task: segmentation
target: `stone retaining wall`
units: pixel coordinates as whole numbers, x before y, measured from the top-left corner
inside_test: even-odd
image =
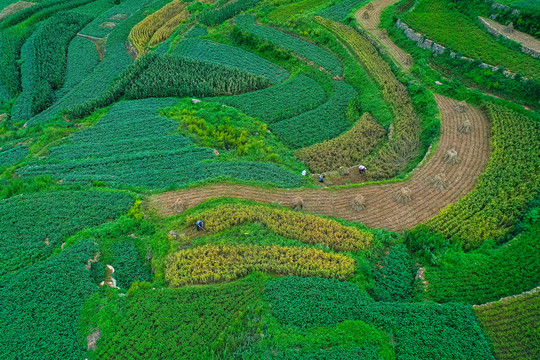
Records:
[[[488,32],[495,36],[502,36],[502,37],[512,41],[515,41],[494,27],[482,18],[478,18],[481,24],[485,27]],[[535,58],[540,58],[540,51],[530,48],[522,44],[521,43],[521,48],[522,52],[531,56]]]
[[[404,31],[407,38],[415,42],[417,46],[423,49],[429,50],[436,54],[443,54],[447,48],[431,40],[427,39],[426,36],[416,32],[412,29],[405,23],[398,19],[395,26]],[[479,67],[484,68],[488,68],[496,72],[499,68],[495,66],[484,63],[480,63]],[[506,70],[504,72],[504,76],[513,78],[516,75]],[[463,56],[459,58],[471,62],[476,60]],[[454,52],[450,52],[450,56],[454,59],[458,54]]]

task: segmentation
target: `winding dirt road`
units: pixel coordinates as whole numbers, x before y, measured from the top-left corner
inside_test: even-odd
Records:
[[[387,49],[391,56],[399,66],[401,66],[404,71],[409,71],[412,66],[412,58],[389,38],[383,30],[379,29],[380,20],[382,11],[387,7],[401,0],[376,0],[369,3],[358,10],[355,15],[356,19],[362,28],[365,30],[381,43],[383,47]]]

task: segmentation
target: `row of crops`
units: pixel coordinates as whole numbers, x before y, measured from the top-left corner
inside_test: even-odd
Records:
[[[384,138],[385,132],[383,127],[373,120],[373,117],[368,113],[364,113],[362,116],[351,129],[341,135],[329,140],[324,141],[299,150],[295,152],[296,157],[307,165],[313,172],[324,172],[334,170],[339,166],[350,167],[361,164],[364,160]]]
[[[307,329],[319,326],[334,326],[346,320],[361,320],[386,332],[394,340],[396,357],[400,359],[431,359],[456,358],[493,359],[488,341],[475,317],[472,307],[456,303],[440,304],[430,302],[418,303],[396,303],[376,302],[359,291],[358,287],[346,282],[341,282],[318,278],[285,277],[281,279],[269,281],[265,288],[265,296],[271,305],[271,312],[282,324],[301,329]]]
[[[231,95],[264,88],[269,84],[268,78],[239,69],[186,57],[177,57],[170,55],[149,54],[139,59],[119,76],[114,81],[99,97],[68,109],[66,114],[75,118],[90,114],[97,109],[107,106],[124,96],[129,99],[142,99],[156,97],[183,97],[188,96],[203,97],[208,96]]]
[[[289,77],[289,73],[284,69],[254,54],[244,50],[230,46],[206,40],[195,38],[188,38],[184,40],[172,51],[172,55],[180,57],[185,57],[210,63],[224,65],[243,70],[255,74],[267,77],[272,85],[285,80]]]
[[[343,66],[337,58],[330,52],[297,36],[292,35],[268,26],[262,26],[255,24],[255,17],[251,15],[242,15],[235,18],[235,25],[241,29],[263,40],[274,44],[298,55],[308,61],[310,61],[334,74],[339,76],[343,75]]]
[[[490,238],[499,238],[511,231],[528,202],[535,196],[540,180],[540,160],[537,155],[540,147],[540,133],[538,123],[534,122],[529,118],[506,107],[487,102],[485,105],[491,120],[492,135],[491,140],[492,153],[487,166],[483,174],[479,176],[477,185],[474,191],[465,196],[462,200],[443,209],[441,213],[427,222],[429,228],[448,237],[456,236],[465,244],[466,248],[476,248],[484,241]]]
[[[365,68],[368,73],[382,88],[382,94],[386,102],[390,107],[394,116],[393,133],[391,140],[378,151],[376,155],[366,164],[369,169],[368,178],[375,180],[393,177],[399,173],[408,163],[418,155],[420,147],[420,121],[414,110],[411,97],[404,85],[396,78],[389,66],[378,53],[374,46],[354,29],[341,23],[331,21],[316,16],[316,21],[333,32],[358,59]]]
[[[92,332],[95,326],[104,329],[98,349],[88,354],[93,358],[124,359],[160,359],[165,358],[208,359],[220,352],[217,344],[225,329],[233,325],[239,316],[250,307],[256,306],[262,297],[261,291],[265,278],[253,275],[229,284],[154,290],[147,288],[140,289],[134,292],[132,297],[94,298],[86,304],[84,312],[88,333]],[[100,308],[99,313],[94,310]],[[222,343],[226,340],[221,338]]]
[[[47,260],[28,267],[12,275],[7,275],[0,279],[0,300],[3,305],[0,309],[0,344],[0,351],[3,359],[53,359],[58,358],[74,360],[84,358],[85,353],[77,326],[84,302],[99,289],[92,281],[90,272],[84,268],[88,260],[92,258],[97,250],[91,238]],[[92,195],[83,199],[84,194],[78,199],[82,202],[92,201]],[[79,216],[75,212],[72,216],[81,221],[93,219],[89,216],[85,220]],[[31,221],[21,221],[19,226],[31,226]],[[10,237],[9,241],[25,239],[24,237]],[[46,219],[55,222],[54,213]],[[68,202],[67,205],[75,209],[77,205]],[[25,214],[18,212],[18,218],[24,218]],[[41,202],[34,201],[33,205],[39,207]],[[43,233],[47,230],[41,223]],[[91,226],[92,221],[83,223]],[[60,211],[58,206],[53,210]],[[32,213],[31,207],[27,212]],[[66,200],[59,197],[59,201]],[[38,218],[39,213],[33,215]]]
[[[235,280],[256,271],[278,275],[316,276],[343,279],[350,277],[354,272],[355,268],[353,259],[345,255],[329,253],[316,249],[301,247],[261,246],[238,244],[239,245],[205,245],[176,252],[168,258],[165,278],[171,286],[177,287],[192,284],[203,284]]]
[[[88,16],[72,13],[60,13],[53,16],[39,26],[22,48],[21,55],[23,62],[21,67],[22,85],[23,92],[18,98],[13,110],[12,116],[14,121],[26,121],[35,115],[40,113],[51,105],[55,96],[54,91],[62,87],[65,77],[67,57],[67,48],[70,42],[76,35],[79,30],[91,20]]]
[[[108,35],[106,43],[106,50],[102,60],[95,67],[92,72],[66,93],[66,95],[54,103],[51,107],[29,120],[28,125],[33,126],[47,121],[62,111],[78,105],[101,95],[112,81],[134,62],[126,50],[125,43],[129,33],[134,25],[138,23],[143,17],[141,10],[121,22],[112,29],[109,29],[110,34]],[[77,62],[78,66],[84,67],[89,61],[86,57],[95,58],[94,52],[79,54]],[[85,29],[91,29],[94,25],[95,20],[81,30],[82,33],[89,34]],[[74,52],[79,51],[75,48],[71,48]],[[132,3],[130,2],[124,2],[121,4]]]
[[[179,0],[174,0],[169,3],[157,11],[148,16],[134,27],[131,31],[129,37],[133,44],[137,50],[139,56],[144,54],[147,51],[147,47],[153,48],[170,37],[176,27],[184,20],[190,17],[190,13],[185,8],[187,4]]]
[[[128,210],[132,203],[131,197],[119,193],[84,191],[60,191],[62,192],[41,193],[17,196],[0,201],[0,254],[0,277],[31,265],[47,258],[57,249],[66,238],[89,226],[95,226],[108,220],[116,218]]]
[[[448,1],[438,0],[421,0],[414,10],[404,16],[405,22],[414,29],[432,40],[461,53],[465,56],[475,59],[479,59],[491,65],[502,66],[506,69],[516,73],[520,73],[527,77],[538,78],[540,74],[540,61],[500,43],[491,35],[480,28],[475,22],[465,15],[453,9],[448,5]]]
[[[334,221],[307,214],[298,213],[293,211],[276,209],[271,207],[256,205],[228,204],[194,215],[188,216],[185,224],[193,226],[197,220],[203,220],[207,231],[218,232],[248,222],[259,222],[276,234],[308,244],[325,244],[337,251],[355,251],[369,248],[373,239],[373,235],[355,228],[342,225]]]
[[[534,359],[540,357],[540,350],[538,346],[538,339],[540,335],[540,297],[537,290],[530,293],[481,306],[475,307],[475,312],[486,333],[489,337],[493,345],[495,355],[497,359],[507,360],[522,358]]]
[[[334,138],[348,129],[351,125],[347,117],[347,109],[354,98],[358,95],[356,91],[353,87],[342,81],[333,81],[334,92],[330,97],[327,102],[312,110],[306,112],[294,117],[280,121],[270,125],[270,129],[278,138],[281,141],[290,148],[297,149],[312,145],[327,140]]]
[[[325,93],[323,89],[316,80],[304,75],[300,75],[287,82],[258,91],[227,97],[219,97],[205,99],[228,105],[233,106],[251,116],[261,119],[266,123],[270,124],[299,115],[313,109],[327,101]]]
[[[28,152],[28,148],[25,146],[16,146],[11,148],[5,149],[0,150],[0,168],[18,162],[26,156]]]
[[[179,125],[176,121],[157,115],[158,109],[176,104],[178,100],[173,98],[149,99],[121,102],[111,108],[108,114],[101,118],[96,126],[77,132],[70,136],[70,144],[51,148],[50,159],[34,162],[20,169],[18,173],[25,178],[43,175],[51,175],[66,184],[86,184],[100,181],[114,187],[138,187],[161,189],[173,186],[183,186],[214,178],[225,177],[264,182],[271,182],[279,186],[299,186],[301,182],[300,177],[273,164],[253,162],[204,162],[217,157],[210,148],[191,146],[189,139],[172,133],[176,131]]]

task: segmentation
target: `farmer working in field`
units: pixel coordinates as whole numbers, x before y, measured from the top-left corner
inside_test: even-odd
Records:
[[[359,174],[362,175],[365,173],[366,169],[367,168],[363,165],[359,165],[358,170],[359,168]]]
[[[320,175],[319,178],[319,182],[322,183],[324,182],[324,175]]]
[[[204,230],[204,224],[202,220],[198,220],[196,223],[197,228],[197,232],[198,231]]]

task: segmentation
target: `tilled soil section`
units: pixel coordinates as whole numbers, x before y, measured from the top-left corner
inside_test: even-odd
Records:
[[[364,29],[377,39],[390,53],[391,55],[406,72],[412,67],[412,59],[408,54],[395,44],[392,41],[383,30],[379,29],[380,19],[382,11],[387,7],[399,1],[400,0],[376,0],[369,3],[358,10],[355,15],[356,19]]]
[[[467,105],[465,112],[457,112],[459,101],[438,95],[434,95],[442,115],[441,137],[435,150],[422,167],[416,169],[408,180],[389,184],[375,184],[346,188],[288,189],[271,189],[231,184],[210,185],[158,194],[149,198],[149,206],[163,216],[175,215],[175,203],[181,201],[185,210],[213,198],[224,197],[242,198],[267,203],[278,203],[290,207],[295,198],[300,197],[303,201],[305,210],[309,212],[358,221],[370,227],[398,231],[410,228],[438,214],[443,207],[460,199],[475,187],[477,179],[487,164],[490,153],[489,137],[490,131],[488,118],[477,108]],[[351,201],[358,196],[363,196],[366,205],[364,210],[356,211],[351,207]],[[403,204],[396,200],[396,196],[403,188],[410,189],[410,202]],[[456,150],[458,162],[452,165],[445,162],[445,156],[448,150]],[[444,174],[444,190],[438,190],[433,187],[434,176]],[[466,121],[470,122],[470,131],[467,135],[457,131]]]

